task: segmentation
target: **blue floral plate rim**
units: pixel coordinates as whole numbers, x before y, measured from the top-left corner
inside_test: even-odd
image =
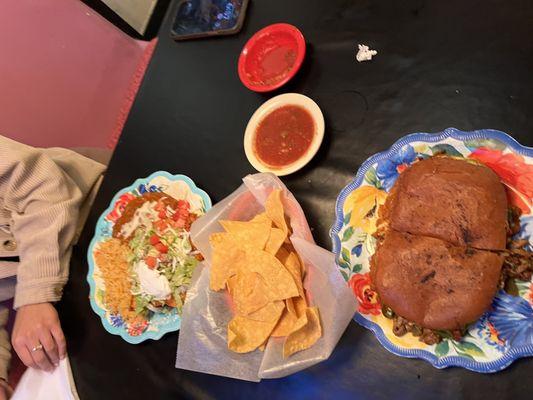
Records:
[[[343,188],[337,198],[335,206],[335,221],[330,230],[330,237],[332,241],[332,250],[335,255],[337,263],[341,247],[339,233],[343,227],[344,215],[343,204],[349,194],[363,183],[366,172],[376,163],[391,157],[404,146],[413,142],[435,143],[450,138],[462,141],[481,139],[494,139],[499,140],[518,154],[529,157],[533,157],[533,148],[522,145],[511,136],[499,130],[483,129],[472,131],[463,131],[450,127],[441,132],[435,133],[419,132],[406,135],[399,139],[389,148],[370,157],[360,166],[354,179]],[[379,325],[366,319],[356,312],[354,319],[359,324],[373,332],[380,343],[385,349],[396,355],[408,358],[417,358],[426,360],[439,369],[455,366],[464,368],[475,372],[492,373],[503,370],[516,360],[523,357],[533,356],[533,345],[520,346],[508,349],[502,358],[488,362],[480,362],[460,356],[452,356],[438,357],[426,350],[402,348],[390,342]]]
[[[93,276],[95,267],[93,256],[94,247],[102,237],[98,234],[100,228],[106,224],[105,217],[113,210],[116,203],[122,195],[131,192],[141,184],[148,182],[157,177],[162,176],[172,181],[181,181],[185,182],[192,192],[200,196],[204,202],[206,212],[212,207],[212,203],[208,194],[203,190],[197,187],[194,181],[186,175],[180,174],[172,174],[166,171],[159,170],[144,178],[138,178],[130,185],[118,191],[112,199],[108,207],[102,213],[98,219],[95,228],[95,232],[87,251],[88,270],[87,279],[90,289],[89,296],[91,307],[95,313],[99,316],[106,331],[114,335],[120,336],[127,342],[131,344],[138,344],[149,339],[154,340],[158,340],[167,333],[179,330],[181,325],[181,319],[178,315],[175,320],[170,324],[162,326],[158,331],[151,331],[147,330],[137,336],[132,336],[122,327],[116,327],[109,323],[106,317],[106,310],[100,307],[95,301],[96,283]]]

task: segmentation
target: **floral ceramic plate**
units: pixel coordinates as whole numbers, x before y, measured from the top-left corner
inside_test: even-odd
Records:
[[[399,174],[415,161],[440,153],[477,160],[492,168],[500,177],[507,190],[509,202],[522,209],[521,230],[516,237],[529,240],[528,250],[533,252],[533,148],[522,146],[505,133],[493,130],[484,130],[465,132],[450,128],[439,134],[417,133],[406,136],[398,141],[388,150],[373,156],[363,163],[354,180],[340,192],[336,206],[336,221],[331,231],[331,235],[339,269],[360,302],[360,308],[354,319],[363,326],[373,331],[380,342],[387,350],[404,357],[425,359],[438,368],[457,366],[484,373],[495,372],[505,368],[518,358],[533,355],[533,286],[531,282],[515,281],[517,296],[512,296],[500,291],[494,299],[491,310],[470,326],[467,333],[461,341],[445,339],[437,345],[426,345],[410,334],[398,338],[392,332],[392,320],[384,318],[375,292],[370,288],[369,259],[375,250],[375,240],[372,235],[375,229],[378,208],[384,201]]]
[[[89,266],[87,279],[90,286],[90,300],[93,310],[99,315],[106,330],[113,334],[119,335],[128,342],[134,344],[139,343],[147,339],[158,339],[168,332],[179,330],[181,320],[175,308],[171,313],[153,313],[148,320],[141,323],[128,323],[118,314],[112,314],[106,308],[104,302],[105,286],[95,259],[94,254],[99,244],[111,237],[114,224],[121,215],[129,201],[138,197],[147,192],[164,192],[177,199],[185,199],[197,209],[201,210],[205,213],[211,206],[211,200],[205,192],[197,187],[191,179],[183,175],[173,175],[163,171],[158,171],[143,179],[138,179],[130,186],[119,191],[115,196],[108,207],[99,218],[96,225],[95,234],[89,246],[87,257]]]

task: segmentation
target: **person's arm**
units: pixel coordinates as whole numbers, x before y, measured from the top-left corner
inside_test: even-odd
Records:
[[[9,309],[1,305],[0,306],[0,379],[7,382],[8,378],[8,367],[10,363],[11,357],[11,346],[10,346],[8,333],[6,327],[9,315]]]
[[[18,245],[20,264],[18,269],[14,308],[18,310],[12,339],[13,345],[19,356],[26,365],[46,369],[52,369],[51,360],[55,365],[65,353],[65,344],[57,313],[50,303],[60,300],[63,287],[67,280],[70,246],[75,230],[82,194],[74,182],[47,156],[37,149],[0,137],[0,194],[3,198],[3,206],[11,212],[13,220],[12,232]],[[38,349],[41,344],[44,348]]]
[[[11,358],[11,347],[9,343],[9,338],[6,326],[9,315],[9,310],[5,307],[0,305],[0,400],[6,400],[10,398],[13,392],[11,387],[8,382],[8,368]]]

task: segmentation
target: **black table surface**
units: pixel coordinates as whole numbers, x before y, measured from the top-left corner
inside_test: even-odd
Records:
[[[500,373],[484,375],[457,368],[438,370],[425,361],[398,357],[381,347],[371,332],[351,322],[329,360],[287,378],[252,383],[174,369],[178,333],[166,334],[161,340],[132,345],[104,330],[99,317],[89,308],[86,253],[97,219],[118,190],[158,169],[188,175],[217,202],[238,187],[243,176],[254,172],[243,151],[243,133],[248,120],[258,105],[277,93],[298,92],[310,96],[320,105],[326,120],[325,140],[318,154],[304,170],[282,179],[301,203],[320,246],[332,248],[328,233],[334,219],[334,204],[339,191],[350,182],[361,163],[372,154],[385,149],[403,135],[414,132],[438,132],[450,126],[465,130],[491,128],[505,131],[527,146],[533,143],[533,3],[528,0],[456,0],[438,1],[408,0],[299,0],[267,0],[251,2],[243,29],[238,35],[176,43],[168,37],[175,4],[171,6],[160,32],[158,44],[78,246],[74,249],[69,283],[59,306],[77,388],[82,399],[250,398],[261,399],[366,398],[532,398],[533,358],[519,360]],[[239,82],[236,66],[239,53],[246,40],[258,29],[275,22],[289,22],[300,28],[306,39],[308,51],[302,69],[288,85],[271,94],[252,93]],[[358,42],[379,50],[373,61],[360,64],[354,59]]]

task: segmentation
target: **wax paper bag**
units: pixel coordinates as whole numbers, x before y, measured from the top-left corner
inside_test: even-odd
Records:
[[[271,174],[262,173],[248,176],[243,179],[244,184],[229,196],[216,205],[203,217],[193,224],[191,231],[192,241],[205,257],[205,261],[195,270],[184,306],[178,343],[176,367],[201,372],[252,381],[259,381],[263,378],[279,378],[296,372],[327,359],[356,311],[357,306],[355,298],[337,269],[333,254],[315,244],[303,211],[294,197],[277,177]],[[275,189],[282,189],[283,204],[293,232],[290,239],[305,265],[307,271],[304,283],[310,305],[319,307],[323,335],[312,347],[283,359],[283,338],[270,338],[264,353],[258,350],[244,354],[232,353],[227,347],[227,325],[232,317],[225,291],[216,292],[209,290],[209,265],[211,258],[211,250],[208,239],[211,233],[223,230],[218,221],[227,219],[247,221],[264,210],[263,206],[270,192]]]

